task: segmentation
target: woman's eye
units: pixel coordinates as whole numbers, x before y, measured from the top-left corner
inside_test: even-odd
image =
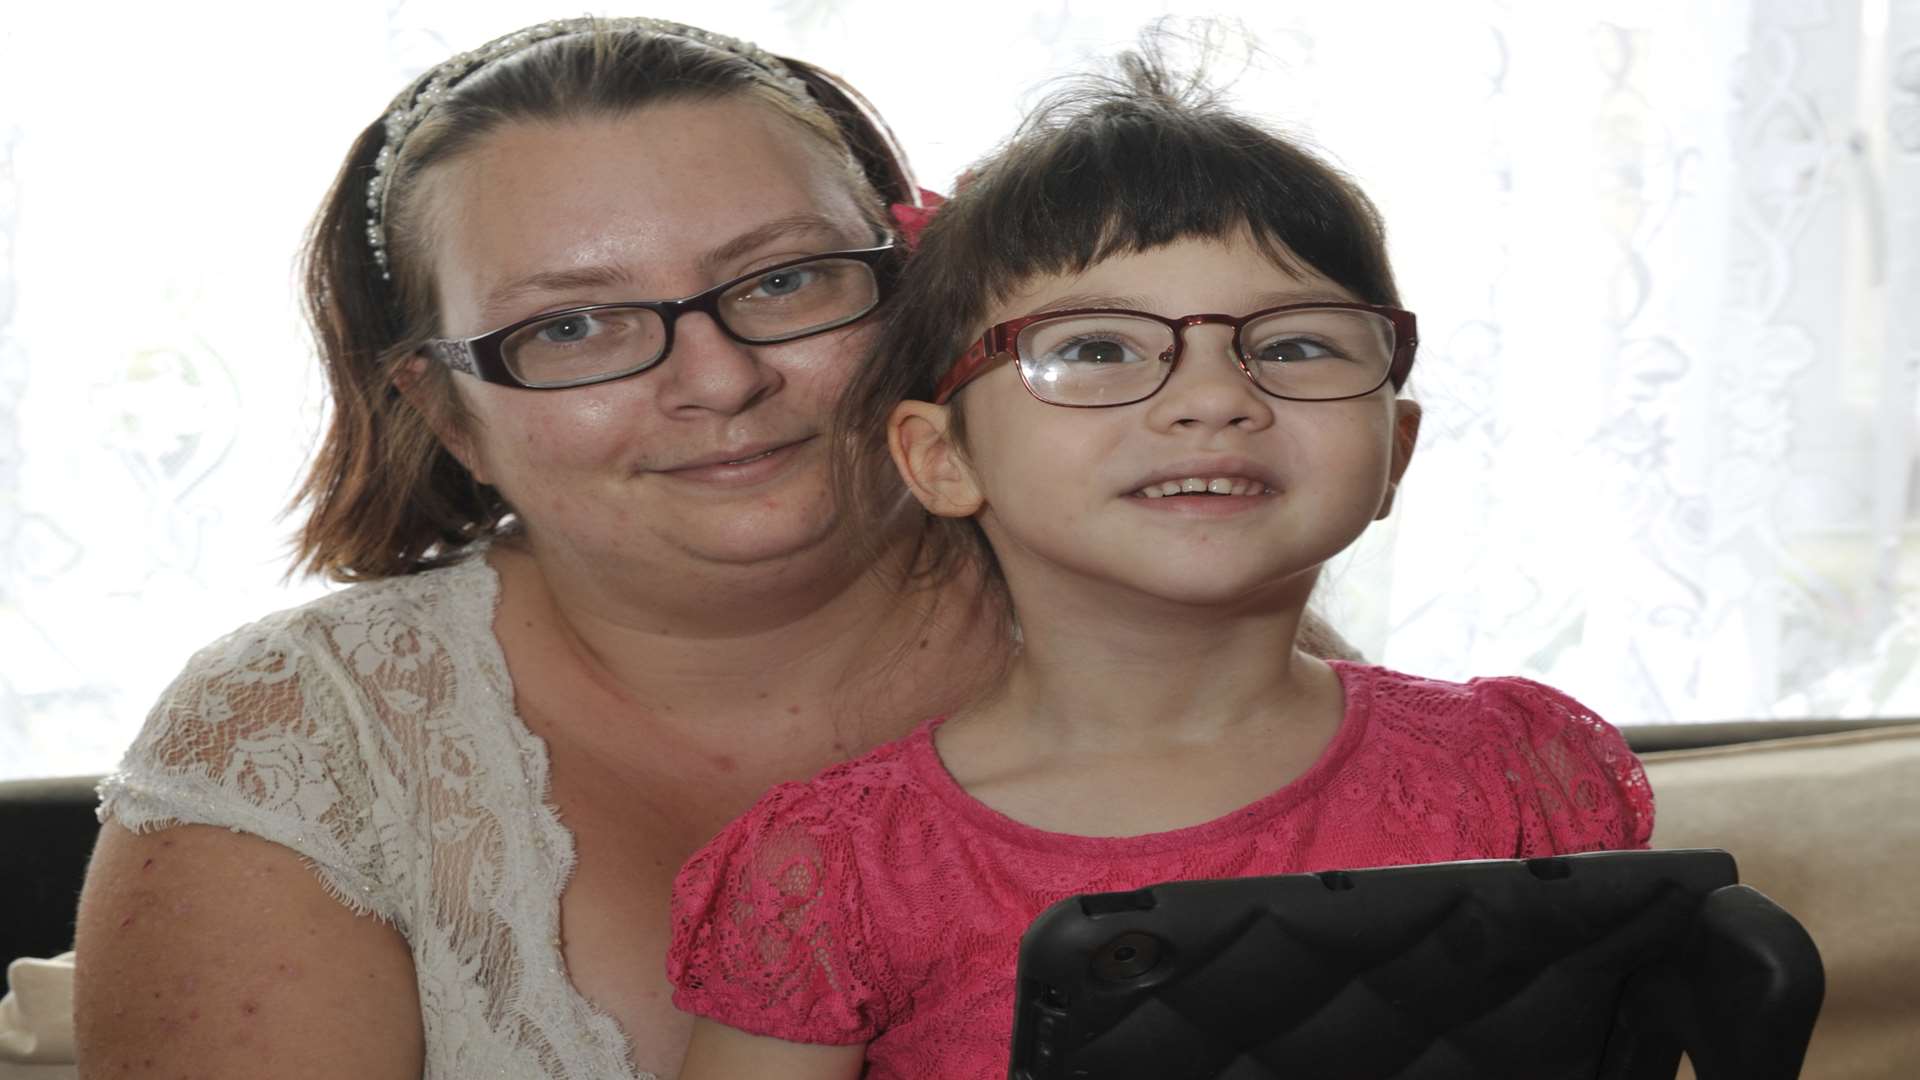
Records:
[[[560,317],[542,324],[536,329],[535,334],[544,344],[568,344],[584,340],[592,336],[597,330],[597,321],[584,313]]]
[[[807,267],[793,267],[768,274],[756,280],[746,292],[749,297],[777,298],[791,295],[805,288],[818,277],[820,271]]]
[[[1334,358],[1340,355],[1336,350],[1320,342],[1311,339],[1298,337],[1275,338],[1261,343],[1251,350],[1253,360],[1264,363],[1285,363]]]

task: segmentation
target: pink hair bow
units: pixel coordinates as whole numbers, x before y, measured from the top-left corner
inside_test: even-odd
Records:
[[[890,204],[889,211],[899,230],[903,244],[909,252],[917,249],[922,232],[946,200],[943,196],[923,188],[919,190],[919,205],[904,203]]]

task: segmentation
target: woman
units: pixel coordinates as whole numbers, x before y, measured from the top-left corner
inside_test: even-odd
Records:
[[[902,597],[915,536],[853,537],[828,496],[824,426],[862,348],[890,270],[886,204],[911,200],[911,182],[880,126],[824,74],[731,40],[652,20],[573,21],[527,29],[427,73],[357,143],[319,218],[309,252],[309,295],[336,402],[329,438],[306,485],[302,564],[358,585],[241,630],[199,654],[156,708],[121,772],[103,784],[103,832],[80,912],[76,1019],[83,1076],[267,1074],[279,1077],[674,1076],[690,1022],[666,1001],[667,889],[682,860],[767,787],[861,752],[982,689],[1006,651],[1003,622],[974,579]]]

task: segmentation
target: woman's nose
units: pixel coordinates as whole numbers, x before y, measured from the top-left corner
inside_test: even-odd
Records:
[[[693,312],[681,316],[676,322],[671,350],[654,374],[663,376],[659,400],[668,410],[697,410],[729,415],[740,413],[777,391],[784,382],[777,368],[765,362],[758,349],[731,339],[707,313]]]
[[[1274,415],[1270,398],[1257,388],[1240,365],[1234,351],[1231,327],[1204,325],[1184,327],[1184,341],[1180,357],[1163,388],[1149,401],[1151,421],[1160,426],[1261,429],[1273,423]]]

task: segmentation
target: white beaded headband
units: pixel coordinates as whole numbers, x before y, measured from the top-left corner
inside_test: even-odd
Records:
[[[739,56],[764,72],[768,83],[788,93],[807,106],[819,109],[805,83],[777,58],[748,42],[677,22],[641,17],[575,18],[542,23],[502,36],[473,50],[457,54],[423,74],[395,99],[384,119],[385,140],[373,164],[373,174],[367,186],[367,241],[384,279],[390,279],[386,226],[386,205],[393,170],[403,141],[458,84],[481,68],[547,40],[584,33],[639,31],[689,40]]]

